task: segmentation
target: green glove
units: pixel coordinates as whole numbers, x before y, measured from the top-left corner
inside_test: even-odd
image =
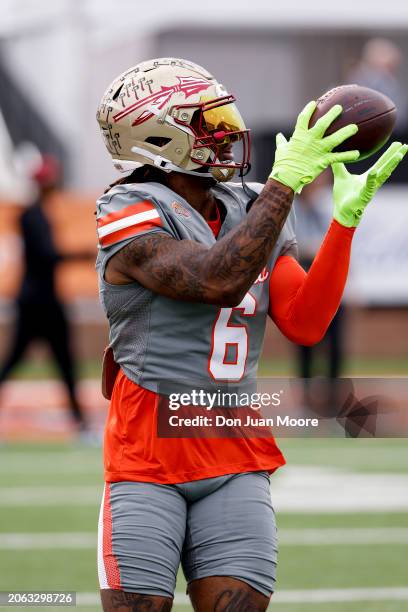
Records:
[[[368,171],[361,175],[356,175],[350,174],[342,163],[337,163],[332,166],[334,178],[333,196],[334,202],[334,211],[333,215],[334,219],[344,226],[349,227],[357,227],[361,219],[363,213],[367,205],[377,191],[389,177],[404,157],[408,150],[408,145],[402,144],[398,142],[394,142]]]
[[[339,104],[334,106],[309,129],[309,123],[317,103],[313,101],[308,103],[298,117],[294,132],[288,143],[283,134],[279,133],[276,138],[276,147],[275,160],[270,177],[292,188],[295,193],[300,193],[303,186],[313,181],[325,168],[334,163],[355,161],[359,156],[359,151],[332,153],[333,149],[358,131],[358,127],[354,124],[347,125],[331,135],[324,138],[325,132],[332,123],[342,112],[342,108]]]

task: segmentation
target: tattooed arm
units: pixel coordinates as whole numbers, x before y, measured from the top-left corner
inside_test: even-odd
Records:
[[[224,306],[236,306],[242,299],[265,265],[276,242],[290,210],[293,199],[293,190],[274,180],[268,180],[264,188],[256,200],[246,218],[236,227],[210,248],[190,240],[178,241],[161,233],[143,236],[131,242],[111,258],[106,269],[105,277],[108,282],[123,283],[136,280],[149,289],[167,297],[194,302],[201,302]]]

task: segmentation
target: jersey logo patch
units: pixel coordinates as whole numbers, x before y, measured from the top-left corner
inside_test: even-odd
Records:
[[[97,231],[99,242],[102,247],[106,247],[150,229],[163,225],[162,221],[158,212],[152,203],[147,200],[143,200],[133,204],[118,211],[113,212],[101,217],[97,221]]]
[[[257,284],[265,282],[269,277],[269,271],[266,266],[263,269],[256,280],[254,284],[256,285]]]
[[[173,210],[177,215],[185,218],[189,218],[191,217],[191,213],[184,207],[179,203],[175,201],[171,202],[171,206]]]

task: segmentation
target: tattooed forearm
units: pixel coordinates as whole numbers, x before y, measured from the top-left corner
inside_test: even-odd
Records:
[[[238,304],[251,286],[265,265],[278,238],[290,210],[293,199],[293,191],[279,183],[269,180],[243,221],[213,246],[209,248],[192,241],[177,241],[161,233],[153,234],[135,240],[121,250],[115,257],[122,269],[147,287],[166,296],[178,299],[232,306]]]
[[[265,264],[278,238],[290,210],[293,199],[293,193],[289,188],[269,180],[265,187],[253,205],[250,212],[245,220],[216,245],[220,251],[220,255],[223,261],[223,265],[215,265],[212,271],[215,277],[227,282],[237,282],[242,284],[244,295],[254,281]]]

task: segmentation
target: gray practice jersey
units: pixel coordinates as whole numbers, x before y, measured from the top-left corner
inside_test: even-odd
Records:
[[[110,332],[110,344],[113,348],[115,359],[129,379],[145,388],[156,391],[160,380],[199,380],[205,383],[226,381],[243,382],[256,377],[258,362],[262,347],[269,302],[269,278],[277,257],[295,248],[294,213],[290,213],[266,266],[238,306],[233,308],[171,299],[152,292],[136,282],[125,285],[111,285],[104,280],[105,267],[110,257],[131,241],[152,232],[163,232],[178,240],[188,239],[211,247],[246,216],[249,199],[240,184],[217,184],[213,194],[223,204],[226,214],[217,240],[203,217],[183,197],[157,182],[117,185],[97,201],[97,214],[99,249],[97,264],[101,301],[109,322]],[[249,186],[258,194],[262,185],[253,183]]]

